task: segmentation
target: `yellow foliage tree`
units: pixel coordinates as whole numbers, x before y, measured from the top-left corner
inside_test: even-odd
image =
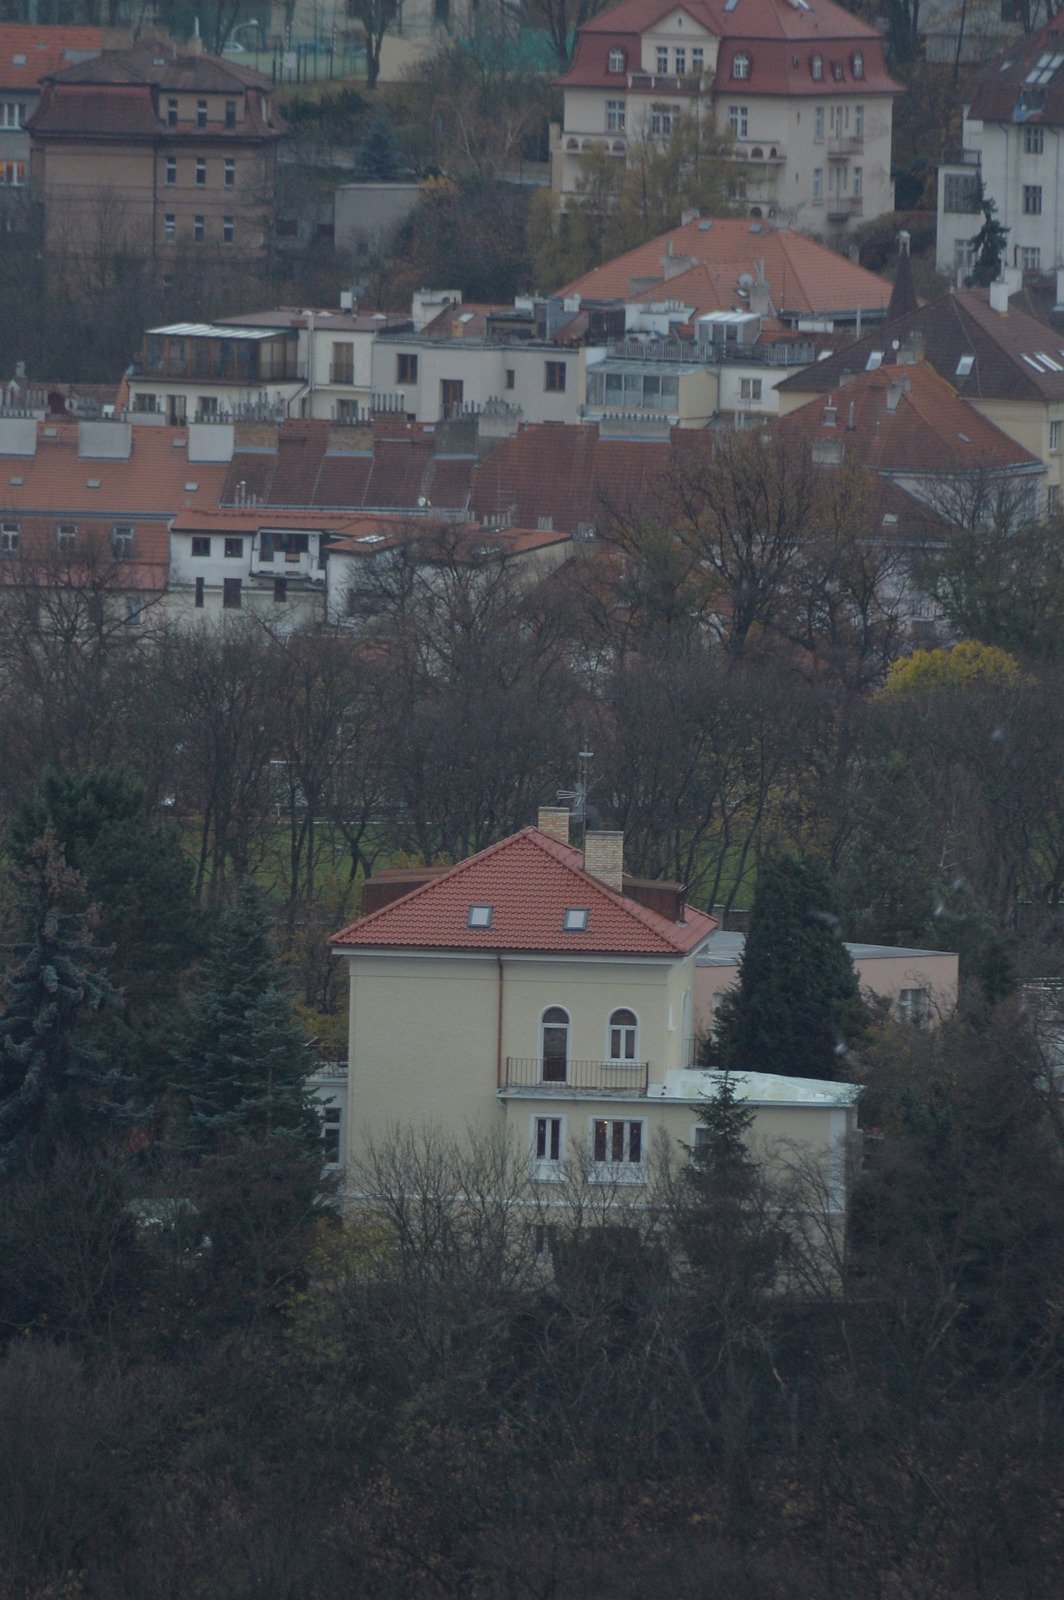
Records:
[[[951,647],[917,651],[892,663],[882,693],[888,696],[912,695],[982,683],[1010,684],[1019,681],[1020,671],[1016,659],[1005,650],[973,640],[965,640]]]

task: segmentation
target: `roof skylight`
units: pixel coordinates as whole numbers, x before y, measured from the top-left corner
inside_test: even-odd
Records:
[[[491,927],[492,923],[493,908],[489,905],[470,905],[468,913],[467,926],[472,929],[487,929]]]
[[[565,911],[563,917],[563,931],[586,931],[588,927],[589,915],[589,909],[568,907]]]
[[[1041,55],[1032,70],[1027,76],[1026,83],[1037,85],[1045,85],[1049,83],[1053,75],[1064,62],[1064,53],[1059,53],[1046,52]]]
[[[975,359],[974,354],[969,353],[961,355],[958,361],[955,376],[963,378],[969,376],[973,370]]]

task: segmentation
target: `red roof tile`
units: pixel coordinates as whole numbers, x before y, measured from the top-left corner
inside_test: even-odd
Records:
[[[521,951],[546,953],[676,957],[690,954],[717,925],[714,918],[688,907],[683,923],[672,922],[624,895],[614,892],[583,870],[582,853],[529,826],[452,868],[449,872],[340,931],[330,942],[338,948]],[[564,932],[563,918],[566,908],[588,908],[587,932]],[[468,927],[470,905],[491,905],[492,925],[487,930]]]
[[[533,528],[548,520],[554,530],[574,533],[580,523],[601,524],[606,506],[618,504],[631,511],[655,501],[658,478],[668,459],[669,441],[601,439],[598,424],[571,425],[548,423],[523,426],[515,436],[504,441],[478,465],[471,506],[477,519],[489,526],[494,520],[508,518],[516,525]]]
[[[38,87],[44,77],[78,60],[102,52],[104,39],[102,28],[90,27],[2,23],[0,27],[0,89],[32,89]]]

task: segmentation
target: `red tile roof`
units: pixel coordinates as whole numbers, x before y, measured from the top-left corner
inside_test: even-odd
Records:
[[[44,77],[68,65],[74,60],[99,53],[103,49],[104,37],[102,29],[94,27],[1,23],[0,28],[0,89],[36,89]]]
[[[340,931],[330,942],[337,948],[513,951],[677,958],[689,954],[716,928],[716,920],[689,907],[682,923],[673,922],[607,887],[583,870],[581,852],[555,840],[534,827],[528,827],[455,866],[450,871]],[[565,933],[562,919],[567,908],[588,908],[587,931]],[[470,905],[491,905],[492,925],[487,930],[468,927]]]
[[[693,305],[698,313],[745,307],[737,292],[740,274],[756,275],[755,262],[763,262],[774,308],[785,316],[817,315],[886,309],[892,292],[890,283],[804,235],[770,225],[761,226],[742,219],[695,219],[584,274],[560,291],[563,295],[580,294],[584,300],[638,299],[649,302],[667,300]]]
[[[122,84],[150,85],[169,91],[230,93],[248,88],[270,90],[270,80],[265,75],[228,59],[181,50],[174,41],[159,41],[121,50],[108,50],[91,59],[54,72],[54,82],[65,84],[112,86]]]
[[[623,0],[577,30],[577,43],[571,68],[559,81],[563,88],[624,88],[626,93],[662,93],[663,82],[630,83],[629,75],[642,72],[640,38],[659,21],[679,9],[712,37],[721,40],[713,86],[719,91],[731,83],[732,58],[741,50],[748,58],[748,72],[741,82],[743,94],[812,95],[899,93],[902,87],[887,74],[879,32],[829,0],[739,0],[731,5],[713,0],[686,0],[678,9],[673,0]],[[625,66],[621,73],[608,71],[609,49],[619,47],[625,50]],[[822,77],[813,78],[813,55],[821,56]],[[692,32],[687,45],[698,44],[705,35]],[[862,57],[860,78],[854,72],[856,52]]]
[[[372,450],[347,450],[330,446],[328,423],[316,420],[292,420],[281,425],[276,449],[236,449],[222,496],[223,503],[240,504],[241,495],[274,506],[401,510],[413,508],[425,500],[438,509],[462,512],[468,507],[476,457],[437,453],[437,436],[416,425],[376,426]]]
[[[640,505],[651,505],[660,499],[657,490],[659,477],[668,460],[670,441],[602,439],[597,424],[573,425],[548,423],[523,426],[515,436],[504,441],[479,464],[473,488],[472,509],[478,520],[488,525],[498,518],[509,518],[513,524],[532,528],[549,519],[552,529],[573,534],[581,523],[601,526],[607,506],[617,504],[634,513]]]
[[[1023,121],[1050,125],[1064,123],[1064,63],[1057,63],[1046,81],[1032,89],[1028,82],[1028,76],[1037,70],[1044,57],[1053,58],[1063,51],[1064,18],[1058,13],[1038,31],[1025,38],[1011,41],[1007,48],[980,67],[963,97],[969,104],[968,116],[977,120],[999,122]],[[1016,109],[1022,109],[1022,117],[1015,117]]]

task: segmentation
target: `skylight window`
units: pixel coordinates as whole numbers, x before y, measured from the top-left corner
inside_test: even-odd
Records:
[[[1049,83],[1053,75],[1064,62],[1064,53],[1056,53],[1046,52],[1040,56],[1034,67],[1025,80],[1028,84],[1044,86]]]
[[[1040,363],[1031,356],[1024,354],[1021,358],[1038,373],[1044,376],[1045,370]]]
[[[1038,351],[1036,354],[1039,360],[1045,364],[1050,370],[1059,372],[1064,370],[1060,363],[1043,351]]]
[[[563,931],[586,931],[588,927],[589,915],[589,908],[570,908],[565,909],[563,920]]]
[[[975,359],[974,354],[969,353],[960,355],[955,374],[958,377],[964,378],[970,375],[973,369]]]
[[[866,371],[875,371],[881,366],[884,356],[884,352],[880,350],[874,350],[870,352],[866,365]]]
[[[489,905],[471,905],[468,912],[467,924],[470,929],[489,929],[492,924],[493,908]]]

